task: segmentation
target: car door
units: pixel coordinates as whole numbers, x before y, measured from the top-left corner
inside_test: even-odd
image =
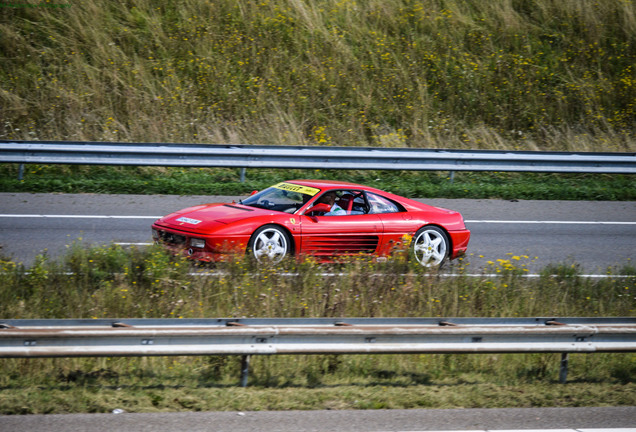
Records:
[[[348,213],[343,215],[319,216],[300,215],[301,235],[301,253],[322,257],[363,254],[376,254],[381,241],[383,228],[380,218],[377,214],[368,214],[366,204],[356,206],[353,211],[351,206],[342,205]],[[338,203],[341,204],[348,199],[354,199],[360,203],[365,203],[364,196],[361,191],[338,190]]]

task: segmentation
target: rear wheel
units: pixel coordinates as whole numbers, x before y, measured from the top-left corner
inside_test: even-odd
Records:
[[[426,267],[434,267],[442,265],[449,255],[450,247],[450,243],[447,235],[444,230],[436,226],[426,226],[419,229],[413,238],[411,246],[412,253],[415,259],[422,265]]]
[[[248,250],[258,262],[278,263],[292,253],[292,245],[290,237],[285,230],[275,225],[266,225],[256,230],[250,239],[248,246]]]

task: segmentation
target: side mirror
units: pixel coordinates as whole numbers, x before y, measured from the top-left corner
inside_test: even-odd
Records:
[[[328,204],[324,203],[319,203],[311,207],[304,213],[309,214],[316,212],[319,212],[324,213],[328,212],[332,209],[331,208]]]

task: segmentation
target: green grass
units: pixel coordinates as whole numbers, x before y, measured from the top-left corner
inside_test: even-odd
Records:
[[[634,2],[626,0],[583,1],[575,0],[418,1],[406,0],[325,0],[310,2],[277,0],[236,2],[229,0],[206,2],[188,0],[162,5],[146,0],[131,3],[97,0],[87,4],[69,2],[69,7],[4,7],[0,16],[0,54],[4,60],[0,73],[2,118],[0,138],[5,139],[261,144],[600,151],[634,151],[636,80],[636,16]]]
[[[165,168],[49,165],[26,165],[23,180],[18,179],[18,164],[5,164],[0,166],[0,192],[6,192],[152,194],[198,195],[245,195],[255,190],[261,190],[275,183],[296,178],[337,179],[365,184],[413,198],[441,198],[571,200],[595,200],[626,201],[636,199],[636,178],[632,175],[567,174],[485,173],[455,172],[452,182],[448,172],[365,171],[307,170],[282,170],[250,169],[246,171],[245,182],[241,182],[240,169]]]
[[[12,385],[0,389],[0,414],[16,414],[105,413],[119,408],[129,412],[308,410],[452,408],[494,408],[634,406],[634,383],[608,383],[605,376],[595,383],[581,367],[583,381],[576,380],[564,386],[550,379],[520,384],[500,384],[491,381],[497,374],[461,374],[442,380],[430,379],[427,373],[411,372],[420,364],[444,363],[448,358],[433,355],[428,358],[409,358],[411,370],[394,373],[383,369],[383,365],[399,359],[394,357],[380,358],[371,356],[368,360],[370,376],[341,379],[322,376],[307,386],[307,379],[298,379],[296,383],[278,384],[290,380],[280,372],[268,377],[269,381],[257,378],[264,367],[280,371],[296,363],[290,359],[259,359],[255,362],[254,383],[247,388],[237,387],[237,380],[217,383],[209,379],[215,359],[191,360],[177,359],[170,372],[164,372],[165,366],[152,360],[129,362],[123,367],[131,372],[116,373],[113,369],[121,370],[122,364],[115,360],[94,362],[92,372],[68,371],[69,363],[32,360],[28,367],[23,363],[19,373],[28,373],[35,368],[44,368],[55,373],[52,378],[43,383],[26,382],[15,374]],[[516,363],[533,359],[501,356],[490,360],[500,364],[512,359]],[[545,363],[559,364],[558,356],[540,358]],[[583,355],[573,355],[570,363],[587,362]],[[138,369],[159,367],[157,374],[145,374]],[[343,364],[359,361],[345,357],[341,360]],[[235,364],[240,360],[231,358],[227,362]],[[86,363],[75,367],[86,368]]]
[[[58,262],[42,256],[29,268],[7,261],[1,261],[0,317],[23,318],[46,318],[329,317],[408,317],[635,316],[636,269],[629,267],[615,270],[632,278],[593,279],[581,277],[576,266],[558,265],[545,269],[540,278],[524,278],[528,263],[525,257],[502,258],[484,272],[501,274],[497,277],[466,277],[460,260],[457,278],[444,278],[400,259],[378,264],[361,258],[336,266],[317,266],[311,261],[286,261],[274,267],[255,267],[249,260],[239,259],[200,268],[170,256],[158,247],[127,250],[115,245],[87,249],[78,243]],[[568,384],[558,385],[560,354],[388,355],[253,356],[248,389],[238,387],[241,360],[235,356],[58,359],[0,359],[0,414],[87,412],[108,412],[118,407],[130,412],[207,410],[356,409],[635,405],[636,358],[633,353],[609,354],[571,354]],[[323,271],[347,276],[320,276]],[[217,274],[204,276],[196,273],[213,271]]]

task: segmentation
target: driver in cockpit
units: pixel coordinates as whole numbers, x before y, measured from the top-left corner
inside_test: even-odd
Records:
[[[324,216],[342,215],[346,215],[346,211],[337,204],[335,202],[336,197],[336,193],[332,191],[326,193],[319,199],[318,203],[324,203],[330,206],[330,211],[324,214]]]

